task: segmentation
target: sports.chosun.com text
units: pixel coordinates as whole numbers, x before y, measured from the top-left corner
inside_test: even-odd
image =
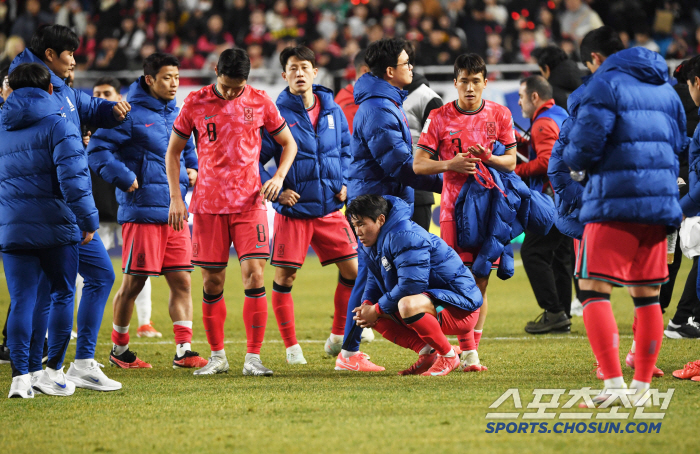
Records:
[[[558,422],[551,425],[547,422],[522,422],[518,423],[512,422],[508,423],[500,422],[487,422],[485,433],[492,434],[504,433],[511,434],[527,434],[540,433],[570,434],[599,433],[603,434],[616,433],[623,433],[631,434],[638,433],[642,434],[647,433],[660,433],[662,422],[629,422],[625,423],[617,422]]]

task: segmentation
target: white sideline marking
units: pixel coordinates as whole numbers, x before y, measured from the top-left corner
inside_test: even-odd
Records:
[[[570,335],[550,336],[538,336],[537,335],[522,337],[482,337],[481,341],[502,341],[525,340],[539,340],[544,339],[549,340],[587,340],[587,336],[574,336]],[[170,345],[174,344],[174,340],[168,341],[144,341],[140,340],[138,341],[130,342],[129,345]],[[325,343],[326,339],[322,340],[297,340],[300,344],[304,343],[313,344]],[[226,340],[223,344],[247,344],[246,340]],[[277,344],[281,344],[283,340],[265,340],[264,343]],[[193,340],[191,344],[206,344],[208,341],[200,340]],[[623,339],[632,339],[633,335],[620,335],[619,337]],[[103,346],[111,346],[112,343],[101,342],[96,345]],[[384,339],[378,338],[372,342],[389,342]],[[449,337],[447,338],[453,341],[457,338]]]

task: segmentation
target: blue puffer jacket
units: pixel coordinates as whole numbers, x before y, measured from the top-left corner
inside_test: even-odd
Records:
[[[579,220],[582,194],[584,187],[582,183],[574,181],[570,175],[570,170],[564,161],[562,155],[564,148],[569,142],[569,134],[574,124],[582,95],[586,87],[587,79],[583,84],[568,96],[568,109],[570,116],[563,122],[558,140],[554,144],[548,167],[548,177],[555,193],[555,204],[558,215],[555,227],[562,233],[573,238],[581,239],[583,232],[583,225]]]
[[[700,128],[696,128],[689,146],[689,192],[681,199],[680,203],[684,216],[691,217],[700,215]]]
[[[167,103],[154,97],[148,93],[143,76],[130,86],[128,100],[132,107],[129,117],[118,127],[111,129],[99,129],[91,138],[88,149],[90,167],[106,181],[117,186],[116,192],[118,204],[118,223],[167,223],[170,201],[170,196],[165,165],[165,155],[172,130],[173,123],[179,112],[175,99]],[[181,157],[180,176],[180,186],[183,199],[187,192],[188,180],[186,168],[198,169],[197,160],[191,137]],[[131,186],[136,178],[139,186],[133,193],[126,192]]]
[[[348,202],[362,194],[388,194],[398,196],[410,204],[414,201],[413,188],[440,193],[442,189],[442,175],[416,175],[413,169],[412,137],[402,104],[408,93],[367,72],[356,83],[354,89],[354,100],[359,107],[353,121],[353,133],[351,142],[352,160],[350,167],[348,187]]]
[[[81,231],[95,231],[99,226],[99,217],[92,197],[90,176],[79,130],[60,113],[60,107],[48,92],[35,88],[23,88],[15,91],[10,95],[2,110],[0,133],[0,196],[0,249],[4,251],[20,249],[33,249],[48,248],[77,243],[81,241]]]
[[[369,247],[360,247],[369,271],[363,299],[378,304],[383,313],[392,314],[398,311],[398,304],[400,299],[406,296],[427,292],[439,300],[465,310],[472,311],[482,306],[483,299],[470,271],[463,264],[457,253],[438,237],[427,232],[411,220],[412,208],[401,199],[391,196],[384,196],[392,206],[386,222],[382,227],[376,245]]]
[[[679,97],[668,83],[668,66],[660,54],[639,47],[619,51],[607,58],[590,79],[582,97],[576,120],[569,134],[569,142],[563,153],[566,164],[573,170],[587,170],[589,179],[585,186],[580,217],[581,223],[616,221],[678,227],[682,219],[677,182],[679,167],[678,156],[686,142],[686,124],[685,113]]]
[[[346,119],[340,107],[335,103],[332,90],[319,85],[313,85],[313,91],[318,97],[321,105],[316,130],[313,127],[300,96],[292,95],[287,87],[278,97],[277,104],[281,114],[288,124],[298,146],[296,158],[285,179],[283,189],[290,189],[299,194],[300,198],[294,206],[290,207],[273,202],[274,210],[283,215],[295,218],[319,218],[340,209],[344,204],[335,197],[347,183],[348,170],[351,158],[350,151],[350,136]],[[278,166],[282,147],[264,130],[260,161],[260,172],[262,184],[272,177],[262,166],[273,157]]]
[[[65,117],[80,129],[81,124],[96,128],[113,128],[122,122],[115,120],[112,109],[116,103],[93,97],[68,86],[65,81],[56,75],[49,69],[51,76],[51,82],[54,88],[53,96]],[[38,63],[48,67],[28,48],[14,58],[9,69],[10,74],[19,65],[25,63]]]

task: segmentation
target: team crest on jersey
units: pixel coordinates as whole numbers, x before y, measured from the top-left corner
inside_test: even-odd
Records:
[[[487,137],[490,139],[495,139],[497,136],[496,127],[496,123],[494,122],[487,122],[486,125],[486,129]]]
[[[277,255],[279,257],[283,257],[284,255],[285,246],[284,244],[280,244],[279,246],[278,244]]]
[[[382,264],[382,265],[386,271],[390,271],[392,268],[392,266],[388,260],[384,255],[381,260]]]
[[[198,257],[198,243],[193,243],[192,248],[193,246],[193,252],[192,250],[193,257]]]
[[[139,253],[137,257],[137,266],[140,267],[144,267],[145,265],[145,254],[143,253]]]
[[[252,108],[248,107],[244,107],[244,118],[245,122],[253,122],[254,117],[253,110]]]

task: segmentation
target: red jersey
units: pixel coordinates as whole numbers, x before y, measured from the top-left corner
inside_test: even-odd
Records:
[[[267,209],[263,199],[259,194],[261,185],[258,167],[262,140],[261,128],[265,128],[273,136],[280,133],[286,125],[275,104],[264,91],[246,85],[242,93],[234,100],[225,100],[213,84],[205,87],[188,95],[180,112],[173,125],[173,131],[185,140],[194,132],[198,155],[199,172],[190,207],[190,212],[204,214],[230,214]]]
[[[320,109],[321,105],[317,95],[314,94],[314,102],[312,106],[306,109],[306,111],[309,116],[312,125],[314,130],[316,130],[318,118],[320,113]]]
[[[482,100],[481,106],[473,111],[466,111],[460,108],[456,100],[430,112],[421,134],[417,147],[442,160],[451,160],[458,152],[466,153],[469,147],[478,144],[490,150],[494,141],[500,142],[506,147],[506,151],[515,148],[516,144],[511,113],[506,107],[490,101]],[[469,176],[451,171],[443,173],[443,188],[441,196],[440,222],[454,221],[454,208],[458,195]]]

